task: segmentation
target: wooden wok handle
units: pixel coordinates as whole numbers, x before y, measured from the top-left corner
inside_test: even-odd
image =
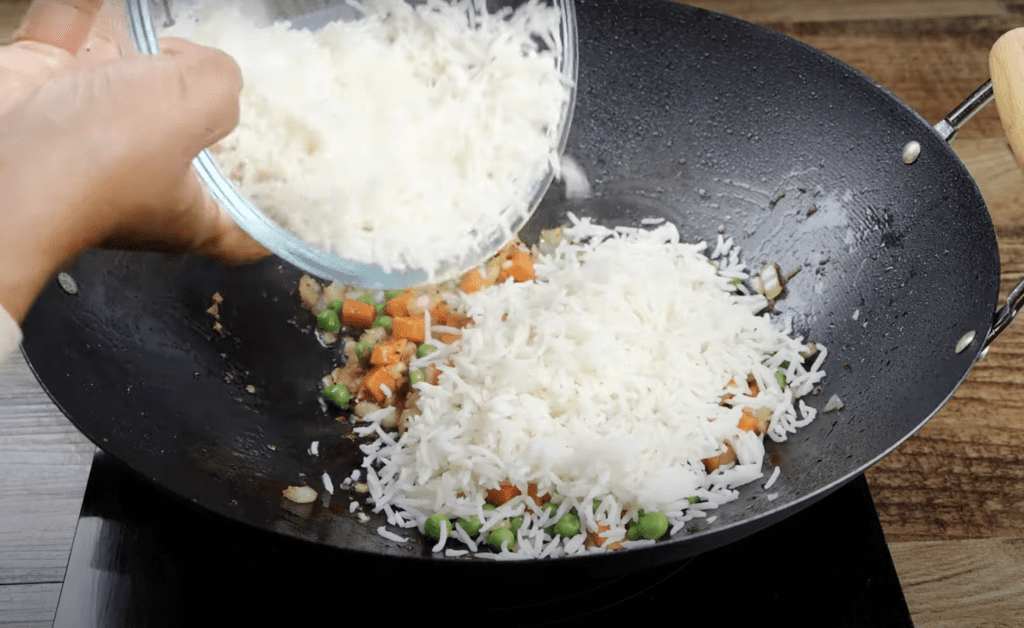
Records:
[[[1017,28],[1006,33],[997,40],[990,53],[990,74],[997,106],[1003,126],[1012,149],[1017,158],[1018,163],[1024,170],[1024,28]]]
[[[990,71],[995,100],[1004,129],[1019,166],[1024,170],[1024,105],[1024,28],[1017,28],[1006,33],[997,40],[990,53]],[[984,342],[986,347],[1004,330],[1024,306],[1024,280],[1020,280],[1009,293],[1005,305],[997,311],[992,330]]]

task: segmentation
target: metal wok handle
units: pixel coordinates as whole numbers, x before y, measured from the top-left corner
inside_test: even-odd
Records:
[[[1003,307],[997,310],[992,328],[984,342],[984,348],[988,348],[991,343],[1012,321],[1024,305],[1024,278],[1014,286],[1014,287],[1007,296],[1006,302]]]
[[[987,81],[941,121],[933,127],[945,142],[949,142],[953,139],[957,131],[972,117],[981,109],[994,99],[994,91],[992,81]]]

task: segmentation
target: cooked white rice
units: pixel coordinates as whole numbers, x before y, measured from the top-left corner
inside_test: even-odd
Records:
[[[510,238],[509,224],[527,213],[533,190],[550,170],[559,175],[558,126],[572,91],[557,64],[562,52],[560,9],[534,0],[515,10],[475,17],[480,0],[431,0],[411,4],[401,0],[369,0],[354,3],[366,16],[353,22],[336,21],[315,32],[291,28],[287,22],[266,24],[259,21],[260,2],[223,2],[208,0],[181,17],[163,34],[183,37],[223,49],[236,58],[244,76],[240,125],[214,149],[222,171],[240,182],[240,190],[283,227],[321,249],[385,268],[436,269],[440,261],[460,258],[492,233]]]
[[[374,508],[395,525],[420,528],[429,515],[440,512],[452,518],[478,516],[484,529],[473,539],[456,525],[452,536],[475,553],[490,529],[514,515],[526,517],[517,537],[517,557],[541,557],[607,550],[586,547],[584,534],[567,539],[550,536],[544,529],[573,508],[586,532],[610,525],[605,538],[619,539],[640,510],[664,512],[674,530],[739,496],[736,488],[764,477],[765,450],[760,436],[737,427],[743,408],[765,408],[772,415],[767,435],[778,442],[815,418],[815,411],[798,400],[823,379],[824,346],[809,369],[800,354],[810,349],[801,338],[792,338],[788,322],[776,323],[763,311],[768,302],[760,295],[735,295],[729,277],[747,278],[734,246],[719,242],[717,266],[709,263],[705,245],[682,243],[676,226],[665,223],[645,229],[609,229],[575,217],[555,252],[536,260],[536,281],[504,284],[463,296],[465,309],[475,324],[464,330],[460,348],[438,363],[443,374],[438,385],[419,384],[421,414],[409,420],[406,432],[397,440],[374,421],[356,426],[356,434],[378,438],[361,446]],[[482,510],[486,490],[508,479],[523,492],[493,512]],[[731,443],[738,462],[707,473],[701,460],[723,453],[723,440]],[[538,485],[538,494],[551,493],[559,507],[554,517],[539,509],[526,495],[529,482]],[[749,373],[757,383],[761,394],[751,398],[746,382]],[[735,397],[723,404],[723,392],[732,381]],[[787,385],[783,390],[775,376],[784,371]],[[637,548],[652,541],[634,541],[624,545]]]

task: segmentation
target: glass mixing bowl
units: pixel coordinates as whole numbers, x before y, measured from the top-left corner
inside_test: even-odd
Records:
[[[194,167],[207,189],[239,226],[274,254],[310,274],[346,284],[385,289],[407,287],[427,282],[428,269],[412,268],[386,270],[372,264],[345,258],[320,249],[294,235],[269,217],[237,188],[232,180],[223,174],[214,155],[206,149],[193,160]],[[491,257],[518,231],[537,207],[553,180],[554,172],[550,166],[546,174],[522,193],[528,210],[525,214],[506,210],[503,228],[476,235],[477,246],[458,258],[445,260],[434,271],[434,281],[441,281],[455,277]],[[125,0],[130,33],[134,46],[143,53],[154,54],[159,52],[160,31],[174,24],[175,19],[197,2],[193,0]],[[362,14],[350,4],[360,0],[250,0],[261,3],[261,8],[276,20],[288,20],[293,27],[316,30],[337,19],[358,20]],[[542,0],[560,11],[558,68],[574,87],[577,75],[577,36],[574,0]],[[575,103],[575,90],[573,86],[563,109],[556,133],[558,153],[564,149]],[[477,12],[485,9],[491,12],[507,7],[516,8],[528,0],[477,0],[472,3]],[[422,4],[423,0],[406,0],[411,4]]]

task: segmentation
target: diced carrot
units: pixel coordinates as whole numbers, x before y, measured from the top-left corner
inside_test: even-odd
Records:
[[[413,291],[409,290],[402,294],[391,299],[385,304],[385,310],[387,315],[393,317],[401,317],[408,316],[408,302],[414,295]]]
[[[749,408],[744,408],[742,415],[738,423],[739,429],[747,431],[755,431],[758,426],[758,419]]]
[[[520,250],[516,250],[507,261],[503,262],[500,272],[497,279],[498,283],[504,282],[508,277],[512,277],[516,282],[523,282],[531,280],[536,277],[532,260],[528,254]]]
[[[362,381],[362,385],[369,395],[376,403],[380,403],[385,400],[387,396],[381,389],[382,385],[387,387],[394,393],[396,385],[396,380],[390,375],[385,367],[379,366],[370,371]]]
[[[425,324],[424,319],[416,317],[393,317],[392,322],[392,336],[396,339],[401,339],[403,338],[416,343],[423,343],[425,338]]]
[[[438,301],[430,311],[430,313],[432,324],[441,325],[448,325],[450,315],[452,314],[451,308],[443,301]]]
[[[518,251],[520,242],[518,238],[514,238],[508,242],[496,253],[495,258],[499,259],[503,261],[508,259]]]
[[[365,302],[352,299],[347,299],[343,301],[342,316],[342,321],[344,325],[355,328],[365,329],[370,327],[373,323],[376,317],[376,307]]]
[[[752,377],[748,381],[750,392],[750,396],[755,397],[759,394],[760,390],[758,385],[756,381]]]
[[[539,506],[543,505],[545,502],[550,501],[551,497],[550,493],[546,493],[542,496],[538,496],[538,488],[536,484],[530,483],[528,486],[528,496],[532,498],[535,503]]]
[[[486,502],[495,506],[500,506],[522,493],[519,489],[506,480],[501,483],[498,489],[489,489],[487,492]]]
[[[602,534],[610,529],[610,526],[603,524],[598,524],[598,532],[588,532],[589,539],[593,545],[602,546],[607,540]],[[619,540],[609,544],[607,549],[612,550],[623,549],[622,540]]]
[[[395,364],[401,361],[401,355],[403,350],[408,343],[406,339],[400,339],[392,341],[381,343],[374,348],[370,358],[370,363],[378,366]]]
[[[707,458],[702,460],[708,473],[712,472],[721,466],[733,463],[737,461],[737,458],[735,452],[730,444],[726,442],[726,452],[713,457]]]
[[[484,279],[478,269],[474,268],[466,273],[463,277],[460,283],[460,288],[463,292],[470,293],[478,291],[484,287]]]
[[[447,325],[450,326],[462,329],[472,324],[473,320],[468,316],[459,312],[453,312],[448,316]]]
[[[461,340],[461,335],[457,334],[440,333],[433,336],[433,338],[444,344],[452,344]]]

